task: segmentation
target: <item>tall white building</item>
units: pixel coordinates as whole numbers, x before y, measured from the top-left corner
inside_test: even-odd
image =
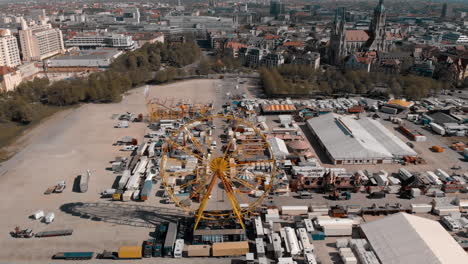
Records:
[[[65,41],[66,47],[77,47],[81,49],[94,49],[102,47],[108,47],[115,48],[123,50],[132,50],[136,48],[136,44],[133,40],[131,36],[126,36],[122,34],[112,34],[110,35],[101,35],[81,36],[77,36],[71,39]]]
[[[17,40],[11,33],[10,30],[4,29],[0,29],[0,66],[15,67],[20,65],[21,63],[20,55]]]
[[[39,25],[33,25],[29,26],[22,18],[21,26],[21,30],[19,30],[19,37],[22,55],[24,61],[39,61],[44,59],[55,55],[60,53],[64,51],[63,37],[60,29],[54,28],[43,20]]]

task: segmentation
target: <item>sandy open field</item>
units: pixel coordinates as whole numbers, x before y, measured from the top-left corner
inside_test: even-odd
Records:
[[[12,159],[0,165],[0,211],[2,212],[0,244],[0,262],[31,263],[46,263],[55,252],[66,251],[90,251],[117,250],[120,245],[140,245],[153,230],[152,225],[161,219],[173,220],[178,213],[170,205],[161,205],[154,195],[146,203],[130,202],[110,202],[99,198],[99,193],[105,189],[111,188],[117,175],[106,169],[116,156],[129,156],[128,152],[119,151],[120,147],[112,145],[116,140],[125,136],[131,136],[141,140],[147,130],[145,123],[131,123],[129,128],[113,128],[118,121],[111,119],[112,115],[128,111],[135,114],[146,113],[144,89],[140,88],[131,91],[120,104],[89,104],[59,113],[50,118],[31,131],[22,139],[24,147]],[[212,101],[222,88],[216,85],[217,80],[194,80],[150,88],[150,97],[157,96],[161,98],[168,96],[179,98],[191,98],[195,102],[205,102]],[[9,233],[16,227],[32,228],[34,232],[73,228],[75,233],[69,237],[17,239],[10,237]],[[88,193],[73,192],[72,187],[75,177],[85,172],[86,168],[92,171]],[[30,219],[29,216],[39,209],[55,213],[55,221],[49,225]],[[43,195],[44,190],[62,180],[67,181],[67,188],[60,194]],[[163,262],[171,263],[171,259]]]

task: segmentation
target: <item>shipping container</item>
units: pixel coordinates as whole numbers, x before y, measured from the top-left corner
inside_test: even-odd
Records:
[[[137,155],[142,156],[143,156],[148,146],[148,144],[149,143],[145,142],[143,143],[138,147],[137,151]]]
[[[146,180],[144,183],[143,187],[141,191],[140,198],[141,200],[146,201],[151,194],[152,186],[153,185],[152,180]]]
[[[155,156],[155,152],[156,142],[152,142],[149,146],[148,153],[148,157],[152,158],[153,157]]]
[[[275,258],[279,258],[283,256],[283,250],[282,245],[281,238],[279,234],[275,232],[276,233],[272,233],[272,242],[274,254]]]
[[[255,241],[257,256],[258,257],[264,257],[266,255],[265,246],[263,239],[264,238],[256,238]]]
[[[122,190],[126,185],[131,175],[131,174],[130,170],[124,170],[124,171],[119,181],[118,185],[118,189]]]
[[[312,220],[310,219],[304,219],[304,224],[307,232],[310,233],[316,230],[314,228],[313,225]]]
[[[298,228],[296,231],[297,235],[299,239],[300,248],[302,249],[304,254],[310,253],[314,253],[314,247],[311,243],[307,232],[305,228]]]
[[[211,246],[209,245],[188,245],[187,248],[187,256],[190,257],[209,257],[210,255],[211,250]]]
[[[451,182],[452,180],[452,179],[449,174],[444,171],[441,169],[437,169],[436,168],[435,173],[439,178],[441,181],[446,182]]]
[[[315,231],[311,233],[312,240],[323,240],[325,239],[325,235],[324,232],[319,231]]]
[[[317,264],[318,262],[314,254],[310,253],[306,253],[304,256],[305,260],[305,264]]]
[[[123,246],[119,248],[118,253],[118,258],[121,259],[141,259],[142,257],[142,246]]]
[[[249,252],[249,245],[247,241],[241,241],[239,242],[229,242],[213,243],[212,248],[212,256],[217,257],[226,256],[242,256]]]
[[[432,209],[432,205],[430,204],[411,204],[411,212],[414,213],[430,213]]]
[[[397,114],[398,110],[398,109],[390,107],[384,106],[382,106],[380,110],[381,112],[389,114]]]
[[[165,239],[163,250],[163,255],[166,256],[172,256],[176,239],[177,233],[177,228],[178,224],[177,223],[173,223],[171,222],[168,227]]]
[[[282,235],[285,242],[286,250],[293,256],[299,255],[301,252],[301,248],[300,248],[298,239],[293,228],[289,227],[284,227],[282,230]]]
[[[136,201],[137,200],[139,199],[140,194],[140,190],[136,190],[134,191],[133,191],[132,195],[132,199]]]
[[[432,130],[436,133],[440,135],[445,135],[445,129],[441,126],[435,123],[432,122],[428,124],[430,125]]]
[[[346,264],[357,264],[358,262],[356,257],[352,251],[351,248],[340,248],[339,251],[339,253],[343,263]]]
[[[407,170],[404,168],[400,168],[399,171],[400,178],[405,181],[406,180],[410,179],[413,175]]]
[[[281,210],[282,215],[300,215],[307,214],[308,212],[308,206],[283,206],[282,205]]]

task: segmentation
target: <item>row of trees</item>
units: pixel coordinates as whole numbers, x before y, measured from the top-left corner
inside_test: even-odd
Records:
[[[287,64],[275,69],[270,69],[262,68],[260,71],[263,87],[266,94],[271,95],[299,95],[320,94],[324,95],[339,94],[370,94],[377,93],[392,94],[398,97],[401,96],[418,99],[440,91],[442,89],[448,89],[447,84],[428,78],[411,75],[404,76],[398,75],[399,76],[381,73],[370,73],[363,71],[341,71],[330,69],[323,72],[314,70],[314,68],[308,66]]]
[[[0,122],[11,121],[26,124],[36,119],[35,110],[42,105],[66,106],[84,102],[92,102],[107,103],[120,101],[123,93],[134,87],[150,81],[155,81],[160,83],[170,81],[183,72],[179,67],[193,63],[198,60],[201,55],[201,51],[193,41],[174,45],[158,43],[145,45],[139,49],[126,53],[115,60],[108,70],[90,74],[87,78],[57,81],[51,84],[47,78],[36,78],[31,81],[21,83],[15,91],[0,94]]]

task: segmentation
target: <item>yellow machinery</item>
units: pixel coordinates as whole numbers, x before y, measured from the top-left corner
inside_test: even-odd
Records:
[[[193,120],[181,127],[167,139],[168,148],[163,154],[160,173],[162,181],[168,195],[179,207],[195,216],[195,229],[197,228],[201,219],[216,220],[231,218],[237,219],[240,224],[244,229],[243,216],[253,212],[256,207],[260,205],[269,193],[274,181],[276,169],[276,164],[271,147],[262,132],[243,119],[232,116],[220,115],[214,115]],[[227,134],[222,128],[227,125],[250,133],[239,135],[239,140],[235,140],[236,133]],[[172,164],[170,159],[183,159],[185,165],[180,166]],[[225,198],[229,201],[229,205],[224,204]],[[226,211],[230,206],[231,210]]]
[[[186,118],[192,119],[200,117],[210,113],[212,109],[212,104],[191,104],[186,101],[177,101],[172,98],[154,98],[146,101],[147,109],[150,122],[155,122],[161,120],[165,120],[169,119],[172,120]]]

